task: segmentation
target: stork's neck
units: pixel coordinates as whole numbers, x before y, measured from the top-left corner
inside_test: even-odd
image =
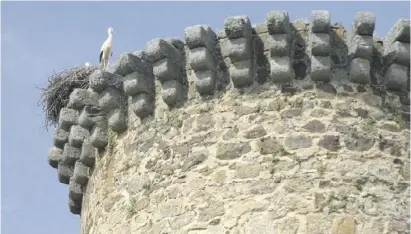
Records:
[[[110,34],[109,32],[108,39],[110,41],[114,40],[113,39],[113,34]]]

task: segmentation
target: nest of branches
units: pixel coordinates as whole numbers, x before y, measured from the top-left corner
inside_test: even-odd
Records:
[[[59,121],[60,110],[68,105],[69,98],[74,89],[78,88],[87,89],[89,86],[89,75],[99,68],[95,67],[89,66],[79,66],[74,68],[64,70],[58,73],[54,73],[53,75],[48,78],[48,84],[45,88],[40,88],[42,92],[39,104],[42,108],[45,115],[44,127],[48,130],[48,128],[52,126],[56,127]]]

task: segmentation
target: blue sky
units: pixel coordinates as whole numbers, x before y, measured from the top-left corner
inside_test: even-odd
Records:
[[[248,15],[252,23],[262,23],[270,10],[288,10],[292,21],[298,18],[309,18],[312,10],[322,9],[331,11],[332,21],[342,22],[346,27],[350,27],[357,11],[371,11],[377,15],[376,31],[378,35],[385,36],[388,31],[399,18],[410,18],[409,11],[410,7],[408,2],[226,2],[35,2],[1,2],[1,34],[2,38],[1,51],[1,77],[2,137],[1,154],[2,158],[1,169],[2,187],[1,202],[2,234],[68,234],[79,233],[80,223],[79,216],[72,215],[68,209],[68,186],[58,182],[56,171],[47,164],[47,153],[52,144],[52,132],[45,132],[40,127],[44,118],[41,110],[37,105],[40,93],[36,86],[43,86],[53,71],[58,71],[88,62],[97,64],[101,43],[106,39],[108,27],[114,27],[116,32],[114,47],[114,58],[123,52],[131,52],[143,49],[146,42],[155,37],[178,37],[183,40],[184,29],[189,26],[199,24],[208,24],[215,30],[223,28],[224,19],[230,15]]]

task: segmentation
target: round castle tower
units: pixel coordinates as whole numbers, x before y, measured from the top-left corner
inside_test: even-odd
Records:
[[[384,40],[373,37],[376,19],[373,13],[359,12],[349,30],[331,22],[329,11],[317,10],[312,12],[310,24],[300,21],[290,22],[286,11],[269,11],[265,23],[252,26],[247,16],[235,16],[225,19],[223,31],[215,32],[206,24],[185,28],[184,41],[157,38],[148,42],[144,51],[122,54],[107,71],[98,70],[89,76],[89,89],[77,89],[72,92],[68,105],[61,110],[59,124],[54,135],[54,146],[49,153],[48,162],[57,172],[59,181],[68,185],[68,205],[71,213],[81,215],[81,234],[120,233],[148,233],[277,234],[352,234],[409,233],[410,206],[409,107],[410,53],[410,20],[400,19]]]

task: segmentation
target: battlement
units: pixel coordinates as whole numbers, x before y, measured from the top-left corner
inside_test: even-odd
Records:
[[[409,120],[410,56],[410,20],[400,19],[392,28],[384,40],[373,36],[376,22],[375,14],[368,12],[358,12],[349,30],[332,22],[330,12],[322,10],[314,10],[309,23],[301,21],[290,22],[288,13],[284,11],[272,11],[267,14],[266,22],[253,26],[247,16],[228,17],[224,22],[224,30],[215,32],[208,25],[196,25],[184,29],[184,40],[156,38],[146,43],[145,51],[123,54],[106,70],[98,70],[90,75],[89,89],[75,89],[67,106],[61,110],[59,124],[54,136],[54,147],[50,149],[48,160],[50,165],[57,170],[59,182],[69,185],[69,205],[71,213],[80,214],[85,191],[98,154],[108,148],[111,133],[123,134],[135,127],[144,125],[149,129],[152,121],[165,118],[164,113],[207,103],[211,105],[233,99],[239,105],[247,100],[244,96],[262,99],[280,97],[290,97],[296,94],[307,94],[312,99],[353,98],[373,107],[380,108],[383,101],[393,112],[392,116]],[[324,138],[321,144],[328,149],[334,146],[325,146],[335,139],[330,136]],[[223,148],[222,159],[229,159],[234,152]],[[204,119],[197,121],[197,125],[209,123]],[[296,115],[295,110],[280,115]],[[229,111],[242,111],[233,105]],[[307,139],[293,138],[299,144]],[[282,109],[273,107],[265,111],[276,111]],[[237,146],[238,150],[245,150],[248,146]],[[292,149],[296,144],[288,143],[288,148]],[[244,107],[243,113],[254,107]],[[256,129],[251,134],[256,134],[262,129]],[[270,106],[282,105],[279,101]],[[361,118],[359,114],[350,118]],[[358,146],[350,145],[351,149]]]

